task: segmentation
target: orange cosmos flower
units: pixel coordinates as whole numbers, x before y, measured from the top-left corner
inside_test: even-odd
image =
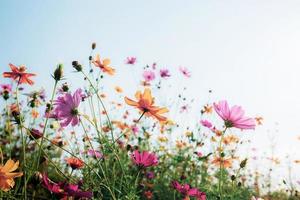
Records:
[[[142,94],[141,91],[137,91],[135,95],[135,99],[136,97],[137,101],[135,101],[126,97],[125,96],[125,101],[128,105],[133,106],[137,108],[144,114],[147,116],[151,116],[151,117],[155,118],[160,121],[166,121],[167,119],[166,117],[161,114],[163,114],[168,112],[168,109],[166,108],[162,108],[155,106],[154,105],[154,99],[151,94],[151,90],[148,88],[146,88]]]
[[[17,67],[14,65],[10,63],[9,65],[11,69],[11,72],[4,72],[3,75],[4,78],[12,78],[13,80],[17,80],[19,84],[23,84],[21,83],[32,85],[35,83],[30,79],[29,78],[36,75],[36,74],[29,73],[25,73],[26,69],[27,68],[23,65]]]
[[[233,135],[227,135],[225,138],[224,136],[223,143],[227,145],[232,143],[236,143],[239,142],[239,138]]]
[[[220,166],[221,162],[223,166],[225,168],[230,168],[232,165],[232,159],[230,158],[227,159],[223,158],[217,157],[211,162],[214,164],[218,166]]]
[[[4,166],[0,165],[0,188],[1,190],[6,192],[13,188],[15,184],[14,179],[14,178],[22,176],[24,174],[21,172],[12,172],[14,171],[18,168],[19,164],[19,161],[15,162],[13,160],[9,159]]]
[[[31,116],[35,119],[37,119],[39,116],[39,112],[37,110],[33,109],[31,112]]]
[[[82,168],[84,166],[84,162],[80,159],[73,157],[69,158],[67,158],[66,161],[67,163],[73,170],[76,169]]]
[[[95,59],[92,62],[95,66],[100,68],[103,72],[108,74],[110,75],[114,75],[115,71],[115,69],[113,69],[113,68],[109,66],[110,62],[110,59],[106,58],[101,61],[100,58],[99,54],[97,54]]]
[[[121,87],[117,86],[116,85],[115,90],[116,92],[121,93],[123,92],[123,89]]]
[[[207,113],[207,114],[211,114],[213,110],[213,107],[207,104],[208,105],[205,105],[201,111],[202,114]]]

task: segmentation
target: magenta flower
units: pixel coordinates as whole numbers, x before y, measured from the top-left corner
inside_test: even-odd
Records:
[[[182,185],[176,181],[172,181],[171,183],[172,187],[180,193],[182,194],[184,200],[185,199],[189,199],[189,197],[196,197],[197,200],[206,200],[206,194],[203,192],[202,192],[196,188],[192,188],[189,184],[182,184]]]
[[[201,120],[200,122],[204,127],[211,128],[212,127],[212,123],[207,120]]]
[[[139,130],[138,126],[134,125],[132,125],[131,128],[132,131],[136,136]]]
[[[2,90],[3,91],[11,92],[12,90],[12,88],[10,84],[2,84],[0,85]]]
[[[90,199],[93,197],[93,193],[89,191],[82,191],[80,187],[81,187],[82,184],[80,182],[77,184],[70,184],[63,182],[56,183],[52,181],[48,178],[47,174],[43,174],[42,177],[42,185],[49,191],[54,194],[61,199],[68,199],[68,197],[73,197],[76,199],[80,199],[84,198],[86,199]]]
[[[79,124],[79,115],[78,108],[80,103],[82,99],[82,90],[78,88],[72,96],[70,93],[66,93],[62,96],[61,96],[57,98],[59,99],[55,100],[54,105],[56,106],[54,110],[54,114],[57,118],[57,119],[61,121],[61,126],[64,127],[68,126],[71,123],[72,126],[75,126]]]
[[[161,78],[167,78],[171,76],[169,70],[167,69],[162,69],[161,68],[160,73]]]
[[[127,64],[134,65],[136,62],[136,57],[127,57],[126,61],[124,62]]]
[[[191,76],[191,72],[185,67],[179,67],[179,70],[185,77],[190,78]]]
[[[103,154],[99,151],[91,149],[87,151],[87,155],[95,158],[102,158],[103,156]]]
[[[149,82],[155,79],[155,73],[153,71],[149,70],[145,70],[143,74],[144,80],[147,82]]]
[[[243,129],[254,129],[255,127],[255,119],[246,117],[244,115],[244,111],[240,106],[236,106],[236,105],[230,108],[229,107],[228,103],[224,100],[225,101],[221,101],[218,103],[214,103],[214,108],[217,113],[224,121],[227,128],[233,127]]]
[[[135,150],[131,155],[132,162],[136,165],[140,167],[146,168],[147,167],[156,166],[158,164],[158,160],[157,156],[153,153],[152,153],[145,151],[144,150],[141,154],[138,150]]]

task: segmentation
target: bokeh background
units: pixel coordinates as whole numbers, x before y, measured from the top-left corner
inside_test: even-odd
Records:
[[[50,75],[58,63],[64,63],[67,78],[74,83],[73,88],[82,80],[72,73],[71,61],[76,60],[87,65],[91,42],[97,42],[97,51],[105,57],[109,57],[118,74],[106,83],[111,86],[121,85],[128,96],[134,93],[140,77],[136,72],[147,64],[157,62],[159,66],[169,68],[174,74],[180,66],[188,67],[192,73],[191,79],[178,81],[174,80],[172,84],[179,87],[188,86],[187,95],[194,100],[194,114],[188,114],[183,117],[185,121],[194,123],[194,117],[205,102],[226,99],[232,104],[242,105],[249,116],[262,116],[265,124],[253,132],[244,132],[252,141],[252,146],[257,149],[254,156],[269,157],[271,143],[275,144],[274,153],[282,162],[277,169],[278,179],[287,175],[286,155],[290,155],[291,160],[300,159],[300,125],[299,121],[300,105],[300,55],[300,1],[261,0],[231,1],[205,1],[193,0],[189,1],[167,0],[140,1],[136,0],[120,1],[84,1],[74,0],[52,1],[48,0],[38,1],[29,0],[25,1],[0,1],[0,68],[2,72],[8,69],[8,63],[25,64],[30,71],[38,74],[35,87],[45,87],[49,95],[53,82]],[[127,66],[123,63],[127,56],[136,56],[138,61],[136,66]],[[299,166],[293,165],[293,178],[300,180]],[[175,93],[170,91],[165,96],[172,98]],[[0,82],[8,82],[1,77]],[[265,165],[258,161],[257,165]],[[207,93],[212,90],[212,94]]]

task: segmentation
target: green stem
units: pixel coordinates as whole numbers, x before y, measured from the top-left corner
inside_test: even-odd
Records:
[[[44,125],[42,135],[44,136],[41,139],[40,147],[39,150],[37,159],[36,164],[36,169],[38,169],[41,155],[43,146],[44,138],[48,122],[49,117],[50,116],[46,115],[46,120]],[[49,112],[51,111],[53,103],[53,101],[55,94],[56,89],[58,82],[59,81],[55,81],[54,87],[52,93],[51,97],[50,106]]]

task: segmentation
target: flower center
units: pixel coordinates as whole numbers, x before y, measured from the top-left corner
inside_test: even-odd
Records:
[[[234,124],[230,121],[228,120],[225,121],[225,125],[228,129],[229,128],[233,127]]]
[[[79,113],[77,108],[73,108],[71,111],[71,114],[74,116],[78,115]]]

